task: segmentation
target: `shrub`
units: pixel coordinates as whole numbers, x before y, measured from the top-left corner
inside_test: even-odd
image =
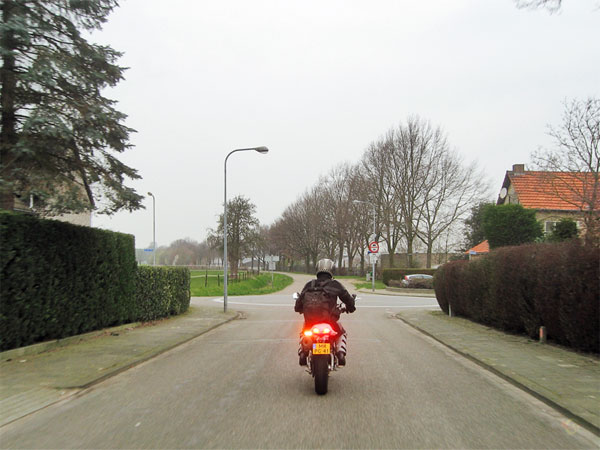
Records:
[[[4,212],[0,212],[0,327],[0,351],[51,339],[58,339],[128,322],[153,319],[187,311],[190,300],[190,275],[187,268],[136,268],[134,236],[49,220],[41,220],[33,216]]]
[[[56,339],[130,321],[134,317],[133,302],[136,268],[134,242],[133,236],[69,224],[52,220],[41,220],[33,216],[0,211],[0,298],[0,327],[3,331],[0,340],[0,350],[27,345],[47,339]]]
[[[555,224],[553,228],[551,233],[547,237],[548,242],[560,242],[574,238],[576,238],[578,235],[577,223],[573,220],[569,218],[562,218],[559,222]]]
[[[540,325],[547,328],[548,337],[558,343],[585,351],[600,352],[600,253],[598,248],[582,245],[577,241],[568,241],[557,244],[532,244],[515,247],[505,247],[494,251],[486,257],[470,262],[459,261],[447,263],[436,272],[434,279],[435,292],[441,309],[448,314],[450,304],[454,314],[464,316],[479,322],[512,332],[524,332],[532,338],[536,338]]]
[[[390,287],[389,280],[396,280],[401,281],[405,275],[414,274],[423,274],[434,275],[436,269],[416,268],[388,268],[383,270],[382,276],[383,280],[383,283]]]
[[[187,268],[165,267],[139,266],[137,273],[135,302],[136,320],[147,321],[185,312],[189,308],[190,300],[190,273]]]
[[[491,248],[514,245],[518,245],[535,241],[543,235],[542,226],[535,218],[536,210],[526,209],[521,204],[506,204],[502,205],[486,204],[483,208],[483,230]]]

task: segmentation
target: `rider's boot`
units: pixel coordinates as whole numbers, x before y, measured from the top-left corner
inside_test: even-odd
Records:
[[[302,345],[304,340],[302,334],[300,339],[298,352],[299,358],[299,365],[302,366],[306,366],[307,364],[308,348],[307,350],[306,345]]]
[[[346,362],[347,344],[347,335],[345,332],[338,338],[337,343],[337,353],[338,365],[341,366],[345,366]]]

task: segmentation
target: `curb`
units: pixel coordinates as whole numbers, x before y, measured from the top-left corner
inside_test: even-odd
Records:
[[[373,293],[371,289],[359,289],[358,292],[368,294],[382,295],[389,296],[402,296],[413,297],[432,298],[436,298],[434,294],[425,293],[419,292],[393,291],[389,287],[384,290],[377,290]]]
[[[518,388],[524,391],[556,410],[584,428],[600,437],[600,428],[591,423],[557,403],[525,385],[506,374],[471,355],[456,348],[448,344],[439,338],[415,325],[402,317],[400,313],[394,316],[414,329],[433,339],[447,348],[462,356],[481,367],[489,371]]]

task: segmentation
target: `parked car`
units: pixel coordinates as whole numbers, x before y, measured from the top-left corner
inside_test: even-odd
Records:
[[[425,274],[413,274],[407,275],[402,280],[402,286],[409,288],[426,288],[430,289],[433,288],[433,276]]]

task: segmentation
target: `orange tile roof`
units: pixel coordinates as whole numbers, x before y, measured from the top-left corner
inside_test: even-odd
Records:
[[[584,188],[588,190],[593,189],[594,182],[591,173],[526,171],[518,175],[510,171],[507,175],[518,197],[519,202],[523,207],[531,209],[560,210],[568,211],[581,210],[583,204],[582,200]],[[597,194],[597,208],[600,208],[600,192]],[[586,193],[585,197],[590,198],[591,194]],[[596,188],[600,191],[600,187]]]
[[[489,253],[490,250],[488,240],[485,240],[465,252],[466,254],[470,254],[477,253],[475,254],[485,253]]]

